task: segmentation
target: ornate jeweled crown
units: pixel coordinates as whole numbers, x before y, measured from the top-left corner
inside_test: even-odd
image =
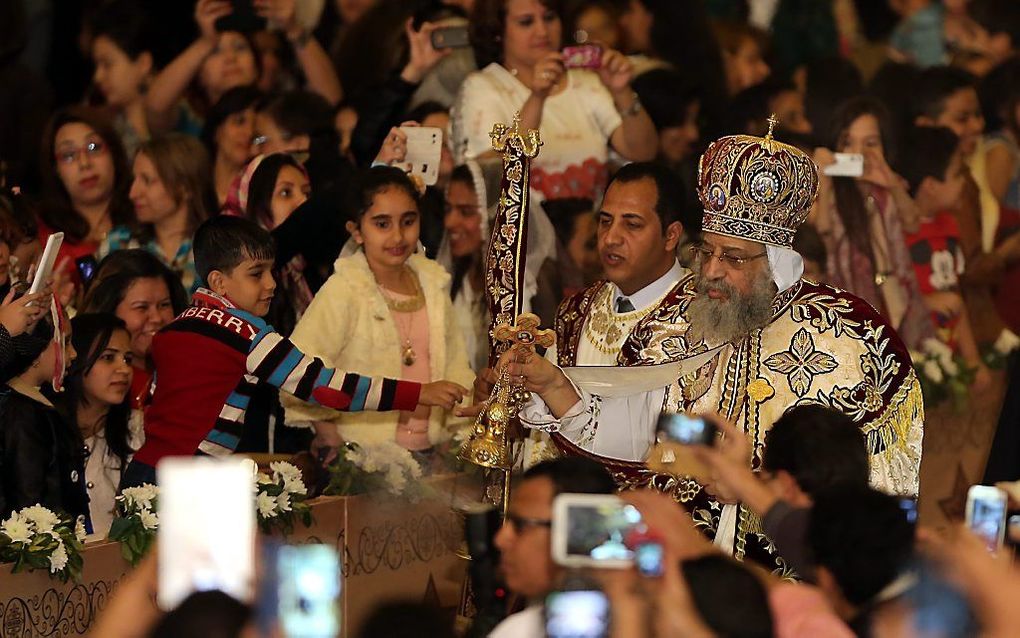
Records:
[[[725,136],[712,143],[700,158],[698,176],[698,193],[704,209],[702,231],[790,248],[798,227],[805,221],[816,196],[818,187],[818,170],[812,159],[795,147],[775,141],[772,136],[776,120],[774,114],[769,120],[769,131],[765,138],[743,135]]]

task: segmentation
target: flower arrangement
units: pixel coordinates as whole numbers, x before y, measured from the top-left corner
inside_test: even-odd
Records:
[[[349,442],[339,449],[337,458],[329,468],[330,481],[323,493],[330,495],[353,495],[373,492],[382,492],[416,501],[425,496],[425,487],[421,481],[423,473],[421,467],[408,450],[391,441],[360,444]]]
[[[995,342],[989,347],[985,349],[982,356],[985,363],[989,368],[996,369],[1004,369],[1010,354],[1015,350],[1020,347],[1020,337],[1007,328],[1004,328],[1000,333]]]
[[[914,367],[919,380],[926,405],[932,406],[950,399],[958,408],[966,405],[970,385],[973,380],[973,370],[967,367],[948,345],[935,338],[929,338],[922,341],[922,352],[910,351]]]
[[[112,523],[108,538],[120,542],[122,556],[133,565],[137,565],[150,549],[155,539],[159,521],[157,512],[158,500],[158,488],[151,484],[146,483],[138,487],[125,488],[115,500],[117,516]]]
[[[270,466],[270,474],[260,473],[256,474],[256,505],[258,525],[263,532],[269,533],[274,529],[279,529],[285,534],[292,532],[296,520],[300,520],[306,527],[311,526],[312,522],[311,510],[306,501],[308,492],[299,469],[291,463],[283,462],[272,462]]]
[[[34,505],[12,513],[0,526],[0,563],[13,563],[12,572],[46,569],[51,576],[65,582],[71,579],[80,580],[83,563],[81,553],[85,539],[84,516],[73,520],[69,515],[56,513],[41,505]]]

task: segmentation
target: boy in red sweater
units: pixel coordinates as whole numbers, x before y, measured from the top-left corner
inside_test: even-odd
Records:
[[[254,388],[261,383],[270,384],[301,399],[340,410],[414,410],[418,404],[452,409],[468,390],[447,380],[424,384],[384,378],[373,378],[326,368],[320,359],[307,357],[260,318],[268,312],[276,287],[272,272],[274,248],[270,234],[252,222],[238,217],[220,216],[206,221],[196,232],[193,244],[196,271],[208,287],[197,290],[190,307],[156,335],[151,349],[157,387],[145,416],[145,442],[123,474],[121,488],[155,482],[155,466],[163,457],[195,454],[220,456],[232,453],[241,439],[245,413]],[[338,433],[319,430],[312,448],[334,448],[339,442]]]

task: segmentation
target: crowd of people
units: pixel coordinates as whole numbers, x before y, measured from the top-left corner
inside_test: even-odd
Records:
[[[593,574],[612,604],[612,636],[1011,635],[1020,575],[962,533],[949,539],[916,529],[902,509],[918,492],[923,410],[951,382],[977,403],[993,399],[996,372],[1020,344],[1020,196],[1020,5],[1014,0],[359,0],[252,0],[250,12],[229,1],[88,0],[70,8],[48,0],[15,0],[0,7],[0,518],[37,503],[85,519],[91,540],[107,537],[119,489],[156,481],[155,465],[169,455],[308,452],[328,464],[345,442],[394,441],[427,468],[439,467],[455,432],[468,426],[502,370],[535,395],[522,409],[525,465],[496,542],[507,587],[531,604],[493,631],[497,637],[542,635],[542,600],[568,576],[549,551],[552,500],[559,493],[610,493],[620,489],[662,539],[667,565],[662,578],[641,578],[632,569]],[[557,332],[557,345],[545,352],[490,357],[485,261],[505,168],[489,137],[494,123],[539,130],[543,146],[531,166],[524,306]],[[662,410],[717,413],[718,445],[664,451],[655,436]],[[1003,481],[1020,479],[1019,378],[1011,383],[987,474]],[[407,171],[409,128],[437,128],[443,137],[434,185]],[[621,371],[710,351],[719,359],[654,383]],[[64,233],[51,281],[42,293],[27,293],[48,237]],[[609,366],[626,393],[599,393],[569,373],[577,366]],[[249,620],[247,611],[199,601],[199,609],[233,611],[232,636]],[[386,619],[435,610],[387,608],[376,621],[385,636]],[[130,584],[145,590],[150,564]]]

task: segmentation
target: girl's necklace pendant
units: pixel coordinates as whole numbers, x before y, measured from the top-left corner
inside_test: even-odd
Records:
[[[413,365],[416,361],[416,354],[412,346],[409,341],[405,345],[402,355],[404,365],[409,367]]]

